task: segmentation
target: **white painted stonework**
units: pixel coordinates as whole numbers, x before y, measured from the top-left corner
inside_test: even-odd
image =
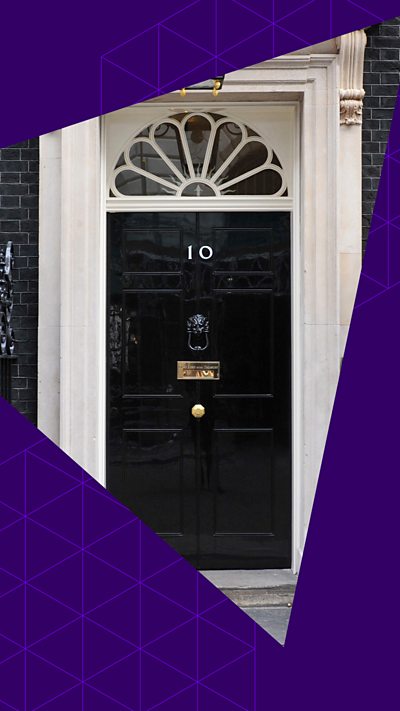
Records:
[[[364,52],[367,40],[366,33],[362,30],[358,30],[338,38],[337,43],[340,54],[340,122],[347,125],[358,124],[362,124],[362,104],[365,93],[363,86],[363,62]]]
[[[103,484],[105,480],[106,362],[106,210],[289,210],[292,214],[293,472],[293,570],[299,569],[328,426],[361,265],[361,124],[352,122],[340,123],[341,60],[336,41],[332,41],[228,75],[218,98],[189,91],[184,98],[176,93],[41,137],[39,361],[39,427]],[[255,128],[275,149],[288,176],[289,197],[226,196],[207,198],[154,198],[120,198],[114,202],[108,195],[107,180],[126,141],[144,126],[160,117],[199,107],[234,117]]]

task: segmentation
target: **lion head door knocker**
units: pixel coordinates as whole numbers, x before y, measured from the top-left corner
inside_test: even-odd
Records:
[[[206,350],[209,344],[209,322],[208,318],[201,314],[195,314],[187,319],[188,347],[193,351],[202,351]]]

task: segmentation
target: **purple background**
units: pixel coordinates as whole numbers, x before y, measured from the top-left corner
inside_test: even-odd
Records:
[[[355,310],[332,419],[307,544],[285,647],[280,646],[4,401],[0,408],[0,710],[95,711],[188,711],[292,709],[296,703],[310,710],[392,708],[397,697],[398,616],[395,598],[398,550],[400,353],[400,106],[395,114]],[[216,41],[212,19],[216,4],[198,1],[183,15],[178,15],[115,52],[111,49],[173,13],[182,3],[153,3],[143,10],[123,1],[101,14],[96,3],[68,3],[69,13],[60,17],[53,3],[13,8],[2,11],[2,26],[22,14],[25,24],[9,43],[2,37],[2,109],[1,141],[3,145],[98,113],[144,97],[142,84],[110,63],[111,59],[162,90],[180,85],[182,72],[191,69],[185,84],[208,76],[212,69],[248,65],[279,53],[394,16],[400,8],[397,2],[367,2],[363,9],[354,2],[275,2],[275,25],[253,13],[272,18],[270,2],[220,0]],[[196,44],[221,53],[220,59],[203,61]],[[159,71],[154,31],[166,61]],[[182,46],[169,37],[174,31],[185,36]],[[237,19],[243,11],[249,22]],[[53,17],[53,27],[44,26]]]
[[[292,51],[301,47],[394,17],[399,11],[399,0],[197,0],[154,0],[140,4],[129,0],[101,5],[97,0],[71,0],[63,6],[44,0],[39,3],[3,3],[0,16],[2,30],[0,43],[1,99],[0,146],[5,146],[125,106],[206,78]]]

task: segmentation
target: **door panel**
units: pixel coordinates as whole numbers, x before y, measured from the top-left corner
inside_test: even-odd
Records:
[[[217,388],[218,393],[233,394],[245,393],[266,394],[271,392],[271,382],[273,357],[272,346],[272,309],[273,301],[271,291],[267,291],[255,293],[249,289],[245,291],[231,291],[227,289],[223,294],[220,289],[214,296],[215,303],[214,307],[216,319],[216,352],[224,368],[224,376],[219,382]]]
[[[193,563],[201,568],[224,568],[281,567],[290,565],[291,479],[290,426],[290,216],[285,213],[203,213],[129,214],[109,215],[108,455],[107,487]],[[176,380],[178,360],[220,361],[221,380]],[[203,333],[188,327],[188,319],[201,313]],[[205,416],[195,420],[190,411],[195,402],[204,405]]]
[[[220,535],[241,533],[246,534],[250,532],[264,534],[271,530],[271,469],[272,435],[271,431],[257,431],[249,432],[232,429],[223,430],[215,430],[216,479],[215,504],[215,533]]]
[[[131,503],[137,510],[142,512],[147,524],[163,533],[183,534],[183,526],[181,506],[182,468],[183,463],[182,438],[180,431],[166,430],[159,431],[155,430],[132,431],[126,430],[123,437],[124,467],[128,488],[134,488],[135,496]],[[134,485],[128,480],[135,477]]]
[[[122,361],[123,395],[164,394],[177,392],[176,371],[176,363],[180,354],[180,344],[181,298],[179,293],[147,291],[137,292],[125,291],[122,299],[123,347]]]

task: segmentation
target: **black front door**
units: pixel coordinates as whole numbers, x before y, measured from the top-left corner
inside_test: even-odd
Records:
[[[291,370],[290,243],[290,216],[286,213],[181,213],[110,214],[108,223],[109,265],[108,294],[108,489],[188,559],[201,569],[287,567],[291,561],[291,493],[290,374]],[[185,362],[179,374],[186,379],[178,379],[178,361]]]

